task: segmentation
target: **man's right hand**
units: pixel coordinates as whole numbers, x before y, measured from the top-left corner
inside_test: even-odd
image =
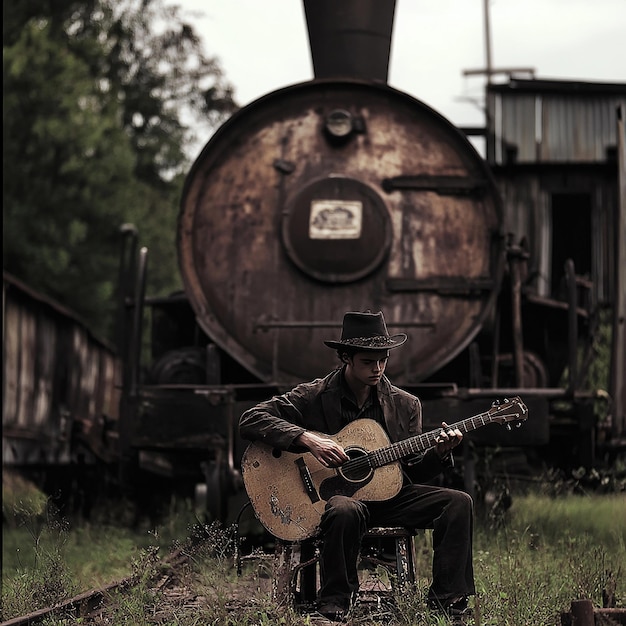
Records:
[[[336,467],[341,465],[350,458],[339,444],[327,436],[314,433],[309,431],[304,431],[295,441],[296,444],[306,447],[320,463],[328,467]]]

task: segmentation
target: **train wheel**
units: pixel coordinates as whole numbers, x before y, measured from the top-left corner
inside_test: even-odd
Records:
[[[549,377],[547,368],[542,359],[536,354],[532,352],[526,351],[523,356],[523,380],[521,386],[527,388],[543,388],[548,386],[549,382]],[[498,359],[499,365],[499,371],[498,376],[499,386],[506,387],[516,387],[515,380],[513,355],[509,354],[501,354]]]
[[[150,379],[157,384],[206,384],[207,380],[206,357],[206,352],[203,348],[191,347],[168,351],[156,361],[150,371]]]

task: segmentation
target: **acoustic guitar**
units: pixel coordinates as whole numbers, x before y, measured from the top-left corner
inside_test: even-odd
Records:
[[[329,437],[342,446],[350,459],[337,468],[323,466],[310,452],[296,453],[279,450],[258,442],[250,444],[242,458],[241,467],[244,484],[257,518],[272,535],[283,540],[298,541],[314,536],[317,532],[326,503],[333,495],[344,495],[365,501],[383,501],[394,497],[401,489],[403,482],[400,460],[435,447],[441,428],[391,444],[382,426],[373,419],[357,419]],[[503,424],[510,428],[512,422],[519,426],[527,417],[528,409],[518,396],[501,402],[495,401],[489,410],[448,426],[466,433],[491,423]]]

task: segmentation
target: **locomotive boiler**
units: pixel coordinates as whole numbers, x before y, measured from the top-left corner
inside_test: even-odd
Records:
[[[486,410],[493,399],[521,394],[530,409],[529,420],[516,432],[490,426],[469,436],[462,454],[471,471],[474,448],[484,445],[543,451],[550,445],[568,449],[567,465],[593,464],[595,393],[582,391],[578,380],[562,381],[588,331],[590,315],[573,300],[558,304],[549,318],[524,305],[529,252],[513,230],[522,218],[508,214],[490,168],[461,131],[420,100],[387,85],[387,75],[394,9],[394,1],[305,1],[315,79],[267,94],[238,111],[210,139],[188,173],[180,206],[177,242],[184,292],[165,298],[144,298],[147,251],[135,254],[136,239],[129,237],[122,286],[127,366],[120,415],[120,446],[124,467],[193,483],[212,516],[226,517],[228,496],[242,492],[238,463],[246,444],[237,438],[237,419],[244,409],[305,379],[322,375],[337,364],[336,356],[322,341],[338,337],[345,310],[383,310],[391,333],[407,333],[407,347],[390,359],[387,371],[394,382],[423,398],[425,428]],[[150,362],[142,363],[140,341],[145,317],[151,321]],[[569,284],[578,284],[572,268]]]
[[[185,286],[201,327],[216,343],[263,382],[290,382],[314,377],[333,367],[335,356],[323,347],[323,340],[337,336],[344,310],[382,309],[393,332],[407,332],[411,342],[405,356],[389,361],[389,374],[403,385],[419,382],[440,369],[470,343],[484,323],[500,287],[504,244],[501,209],[492,177],[465,137],[442,117],[418,101],[383,84],[331,79],[298,85],[271,94],[235,114],[218,132],[193,166],[184,194],[179,227],[180,263]]]

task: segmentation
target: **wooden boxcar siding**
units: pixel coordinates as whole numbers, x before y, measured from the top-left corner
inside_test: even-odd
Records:
[[[105,420],[116,421],[118,414],[121,374],[120,362],[115,353],[107,344],[96,338],[78,318],[46,298],[39,296],[21,284],[5,277],[4,283],[3,366],[3,464],[69,463],[72,459],[74,439],[72,429],[80,423],[83,433],[101,432]]]
[[[488,150],[488,160],[493,164],[501,165],[509,162],[512,149],[515,153],[515,163],[527,163],[604,162],[607,158],[607,150],[616,148],[616,110],[619,105],[626,106],[626,97],[614,96],[578,96],[570,94],[529,94],[493,92],[488,95],[488,111],[493,123],[493,133]]]

